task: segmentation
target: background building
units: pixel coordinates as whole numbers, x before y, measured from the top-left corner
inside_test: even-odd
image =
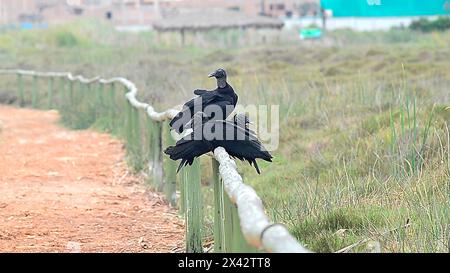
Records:
[[[388,17],[411,16],[449,15],[450,10],[450,0],[429,0],[425,1],[421,0],[321,0],[321,5],[325,10],[329,10],[333,17]]]
[[[448,0],[354,0],[321,0],[321,7],[326,11],[327,17],[327,29],[348,28],[356,30],[386,30],[395,27],[404,27],[409,25],[413,20],[417,20],[420,17],[432,17],[450,14],[450,1]]]
[[[243,13],[249,16],[256,16],[261,15],[275,17],[287,17],[304,15],[309,14],[316,14],[318,9],[318,0],[0,0],[0,24],[13,24],[27,22],[31,23],[36,22],[49,24],[67,22],[80,17],[87,18],[92,17],[110,21],[116,25],[151,25],[153,21],[163,18],[167,18],[172,16],[180,10],[191,9],[201,9],[208,13],[207,9],[225,9]]]
[[[27,26],[35,24],[53,24],[64,23],[79,18],[94,18],[108,21],[118,27],[143,27],[150,28],[154,23],[163,20],[172,20],[187,10],[197,10],[207,14],[219,9],[233,11],[251,18],[260,16],[282,18],[287,28],[301,28],[313,25],[324,26],[323,14],[326,14],[326,25],[327,29],[350,28],[357,30],[365,30],[388,29],[394,26],[405,26],[420,16],[448,15],[450,11],[450,0],[308,0],[0,0],[0,25],[20,24]]]

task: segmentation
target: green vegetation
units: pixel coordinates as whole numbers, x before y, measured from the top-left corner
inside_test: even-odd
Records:
[[[413,22],[410,26],[411,29],[420,31],[424,32],[439,31],[445,31],[449,29],[450,29],[450,19],[449,15],[444,17],[439,17],[438,19],[434,20],[430,20],[426,18],[422,18],[418,20]]]
[[[53,29],[22,32],[5,32],[0,37],[0,61],[3,67],[17,67],[47,71],[70,71],[88,76],[124,76],[136,83],[141,92],[140,98],[161,110],[192,97],[192,90],[201,87],[213,88],[215,83],[205,76],[218,67],[227,68],[231,82],[239,94],[241,104],[280,104],[280,148],[274,152],[275,160],[272,164],[261,163],[262,175],[258,176],[249,165],[238,163],[245,180],[254,187],[264,202],[267,211],[274,220],[285,223],[299,240],[314,251],[336,251],[359,241],[365,241],[349,251],[371,251],[371,246],[378,244],[383,252],[450,252],[450,138],[449,133],[450,111],[443,109],[450,104],[449,90],[450,82],[450,32],[419,33],[408,30],[394,30],[386,32],[356,33],[347,30],[332,32],[321,42],[291,42],[224,49],[220,47],[180,47],[169,42],[158,44],[153,33],[129,34],[113,32],[108,26],[83,22]],[[107,116],[109,105],[98,106],[88,90],[80,92],[80,87],[75,86],[75,107],[62,108],[63,123],[77,129],[93,126],[123,136],[127,133],[124,122],[111,122],[125,116],[126,105],[119,105],[122,90],[116,90],[115,115]],[[204,236],[210,236],[213,229],[212,187],[203,187],[206,214]],[[1,92],[17,91],[17,78],[1,76]],[[65,101],[70,97],[70,86],[61,87],[54,81],[54,99]],[[209,158],[203,158],[203,185],[211,185],[211,163]],[[31,78],[23,77],[25,104],[32,104]],[[48,107],[48,92],[35,99],[42,108]],[[38,81],[39,90],[49,90],[48,82]]]

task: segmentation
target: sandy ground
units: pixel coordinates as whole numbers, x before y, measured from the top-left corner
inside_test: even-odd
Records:
[[[129,174],[124,163],[124,151],[121,143],[107,135],[88,130],[82,131],[71,131],[58,125],[58,113],[54,111],[41,111],[0,106],[0,252],[168,252],[179,251],[183,244],[184,230],[181,222],[176,216],[176,211],[168,207],[160,196],[147,190],[140,179]]]

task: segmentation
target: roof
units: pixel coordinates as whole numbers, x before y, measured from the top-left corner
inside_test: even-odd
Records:
[[[154,29],[158,31],[193,31],[208,30],[216,28],[222,29],[233,28],[282,28],[284,24],[281,20],[275,18],[260,16],[249,16],[243,12],[221,9],[208,9],[206,10],[195,10],[183,11],[168,17],[155,21],[153,25]]]

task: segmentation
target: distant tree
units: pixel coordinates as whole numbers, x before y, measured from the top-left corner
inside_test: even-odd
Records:
[[[418,20],[412,22],[409,28],[416,31],[428,32],[435,31],[444,31],[450,29],[450,19],[449,15],[444,17],[439,17],[438,19],[431,21],[430,20],[426,18],[422,18]]]

